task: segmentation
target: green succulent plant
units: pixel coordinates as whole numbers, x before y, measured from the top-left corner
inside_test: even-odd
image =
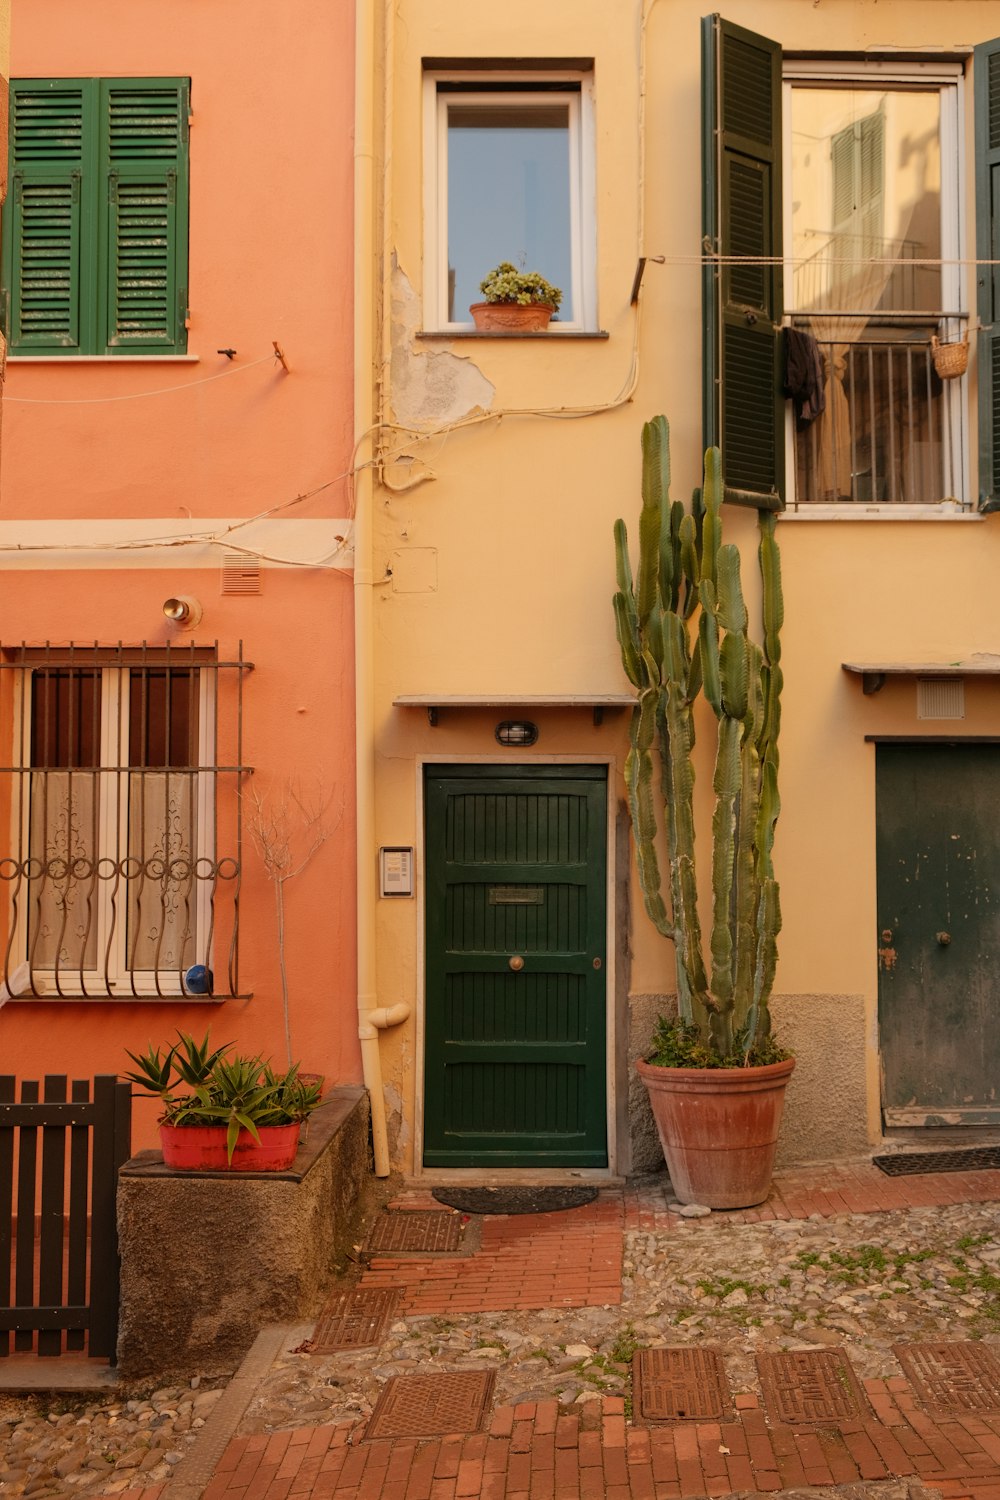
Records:
[[[774,980],[781,916],[771,852],[780,805],[777,781],[781,686],[780,637],[783,609],[774,515],[759,514],[763,628],[760,644],[750,637],[736,545],[722,543],[722,467],[717,448],[705,454],[703,489],[695,491],[691,508],[670,500],[669,426],[661,415],[642,429],[642,502],[638,572],[633,581],[625,522],[615,524],[618,587],[613,604],[624,669],[637,691],[625,775],[644,905],[657,930],[675,944],[679,1017],[659,1024],[651,1063],[713,1067],[775,1062],[787,1056],[770,1037],[769,1000]],[[704,698],[716,720],[710,952],[705,964],[695,867],[694,768],[695,704]],[[667,853],[666,896],[656,847],[662,835]],[[658,761],[659,796],[653,786]]]
[[[550,305],[556,313],[562,301],[562,291],[548,282],[538,272],[522,272],[512,262],[506,261],[501,263],[486,276],[480,284],[480,290],[487,302],[526,305],[534,303]]]
[[[199,1044],[188,1034],[178,1031],[178,1041],[163,1054],[150,1044],[145,1054],[126,1053],[139,1070],[121,1075],[144,1091],[158,1096],[164,1109],[158,1121],[169,1126],[224,1125],[227,1129],[227,1154],[231,1162],[241,1127],[247,1129],[258,1143],[260,1126],[287,1125],[304,1121],[321,1103],[321,1084],[301,1080],[296,1063],[280,1074],[262,1056],[227,1055],[231,1043],[210,1050],[208,1033]],[[185,1093],[173,1092],[183,1084]]]

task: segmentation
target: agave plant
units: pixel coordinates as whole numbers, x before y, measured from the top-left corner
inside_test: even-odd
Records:
[[[145,1054],[127,1053],[140,1071],[122,1074],[129,1081],[160,1098],[163,1108],[159,1123],[178,1127],[202,1125],[226,1126],[228,1155],[231,1162],[241,1128],[247,1130],[258,1143],[260,1126],[288,1125],[304,1121],[321,1102],[321,1084],[304,1082],[299,1076],[297,1064],[278,1074],[262,1056],[226,1055],[231,1043],[210,1050],[208,1033],[200,1043],[181,1031],[177,1042],[163,1055],[150,1045]],[[174,1089],[183,1084],[185,1092],[175,1094]]]

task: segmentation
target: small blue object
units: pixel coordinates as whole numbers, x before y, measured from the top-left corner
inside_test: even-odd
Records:
[[[193,995],[203,995],[212,993],[214,975],[211,970],[204,965],[198,964],[188,969],[183,980],[183,986],[186,992]]]

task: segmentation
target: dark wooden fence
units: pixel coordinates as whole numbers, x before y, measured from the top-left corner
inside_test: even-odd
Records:
[[[66,1076],[46,1075],[40,1101],[38,1081],[23,1081],[18,1102],[15,1077],[0,1074],[0,1358],[20,1351],[55,1357],[68,1349],[115,1361],[120,1281],[115,1201],[118,1169],[130,1155],[130,1088],[111,1075],[72,1081],[68,1098]]]

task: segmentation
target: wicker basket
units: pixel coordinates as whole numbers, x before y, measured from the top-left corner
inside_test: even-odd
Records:
[[[931,343],[933,363],[937,374],[943,380],[960,377],[965,374],[968,364],[969,351],[968,332],[959,342],[941,343],[936,336],[932,336]]]

